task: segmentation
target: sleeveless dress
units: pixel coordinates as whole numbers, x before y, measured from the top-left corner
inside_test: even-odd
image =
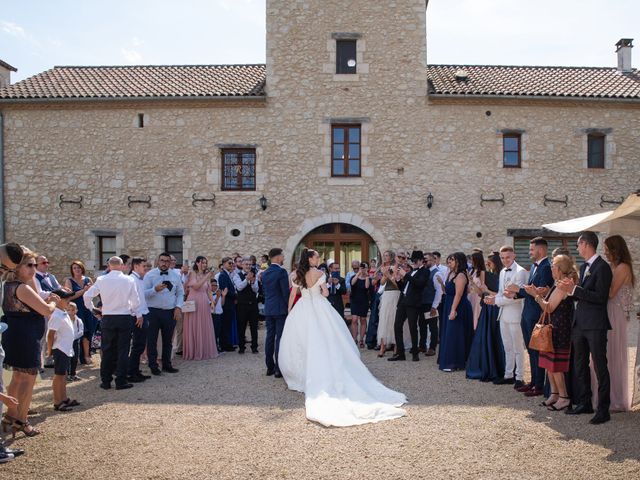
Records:
[[[441,344],[438,361],[440,370],[458,370],[465,369],[467,359],[470,352],[473,335],[473,313],[471,305],[467,297],[467,285],[458,304],[456,317],[453,321],[448,318],[450,314],[455,296],[455,284],[452,278],[445,283],[445,303],[443,311],[441,338]]]
[[[183,314],[183,360],[205,360],[215,358],[218,356],[214,329],[211,317],[209,298],[208,293],[210,290],[210,282],[204,282],[199,288],[195,288],[196,278],[193,274],[185,285],[190,289],[186,300],[191,300],[195,301],[196,308],[195,312],[188,312]]]
[[[97,320],[90,309],[85,305],[83,297],[81,296],[74,300],[78,310],[77,315],[82,321],[84,326],[84,332],[83,337],[89,339],[90,345],[97,326]],[[71,277],[69,277],[73,294],[79,291],[90,282],[89,277],[83,277],[83,281],[82,285],[77,284],[75,280]],[[82,363],[84,363],[84,357],[82,354],[80,357]]]
[[[286,321],[279,348],[278,364],[289,389],[305,393],[306,418],[326,426],[350,426],[393,419],[406,415],[405,411],[399,408],[407,401],[404,394],[391,390],[378,381],[361,361],[359,352],[344,321],[323,295],[320,285],[327,280],[323,274],[310,289],[302,288],[300,301],[293,307]]]
[[[478,323],[481,312],[482,305],[481,304],[481,296],[477,294],[474,290],[470,289],[467,298],[471,304],[473,313],[473,323],[474,331],[477,327]],[[471,277],[472,283],[478,287],[482,286],[481,285],[481,280],[479,276],[475,274]]]
[[[571,333],[574,314],[574,303],[573,299],[568,297],[561,301],[554,311],[550,315],[550,320],[553,327],[552,332],[552,343],[554,348],[554,352],[539,352],[539,367],[553,373],[569,373],[570,363]],[[547,296],[548,299],[555,289],[554,286]]]
[[[355,284],[351,286],[350,304],[351,314],[360,317],[367,317],[369,306],[369,291],[365,288],[366,280],[362,279],[358,279]]]
[[[382,341],[387,346],[391,344],[395,344],[394,321],[395,321],[396,308],[400,297],[400,292],[396,284],[389,280],[386,281],[384,291],[381,297],[379,305],[379,316],[377,336],[377,341],[379,345]]]
[[[608,331],[607,340],[607,360],[610,377],[610,411],[630,411],[632,403],[629,382],[628,349],[628,325],[634,308],[633,301],[633,289],[631,285],[624,284],[618,291],[615,297],[608,300],[607,310],[612,329]],[[597,378],[591,364],[591,375],[594,407],[597,403]]]
[[[481,309],[467,364],[466,377],[470,379],[477,379],[483,381],[490,381],[504,377],[505,365],[505,354],[498,320],[499,308],[495,305],[488,305],[481,301]],[[486,284],[488,289],[493,292],[498,291],[498,275],[486,271]]]
[[[2,335],[2,346],[5,352],[4,366],[20,372],[37,375],[40,365],[41,341],[45,333],[46,327],[46,321],[44,317],[20,301],[16,295],[17,288],[23,283],[15,281],[5,283],[2,307],[4,312],[3,320],[9,327]]]

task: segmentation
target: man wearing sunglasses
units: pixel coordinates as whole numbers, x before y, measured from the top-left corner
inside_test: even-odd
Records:
[[[54,275],[48,272],[50,264],[46,256],[41,255],[36,258],[36,277],[40,285],[41,289],[45,292],[50,292],[62,288]]]

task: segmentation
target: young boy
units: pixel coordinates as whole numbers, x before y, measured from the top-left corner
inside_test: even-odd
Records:
[[[76,373],[80,352],[80,343],[84,333],[84,326],[82,320],[77,315],[78,310],[77,305],[73,302],[69,302],[67,312],[72,322],[74,329],[74,337],[73,348],[74,354],[71,358],[67,379],[68,382],[76,381],[81,379]]]
[[[214,333],[216,340],[218,352],[223,352],[220,349],[220,332],[222,323],[222,319],[224,299],[221,292],[218,287],[218,281],[213,277],[210,282],[213,302],[211,304],[211,313],[214,326]]]
[[[59,289],[52,292],[60,298],[55,309],[48,322],[47,347],[48,355],[52,355],[54,359],[54,371],[53,388],[54,410],[64,412],[72,410],[72,407],[80,403],[67,397],[66,386],[67,373],[69,369],[71,357],[73,357],[74,353],[73,345],[74,341],[74,326],[67,312],[69,305],[69,299],[74,293]]]

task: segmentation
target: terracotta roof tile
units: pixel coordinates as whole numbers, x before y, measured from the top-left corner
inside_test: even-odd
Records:
[[[593,98],[640,99],[640,73],[635,69],[629,73],[619,73],[616,68],[585,67],[502,66],[451,65],[428,65],[429,93],[435,97],[439,95],[508,96],[570,97]],[[466,73],[466,79],[456,78],[456,73]]]
[[[264,65],[198,65],[196,66],[137,66],[57,67],[11,85],[0,90],[0,99],[66,99],[164,97],[201,97],[264,96],[264,86],[266,74]]]
[[[169,97],[202,98],[244,96],[265,97],[266,66],[262,64],[248,65],[144,66],[56,67],[0,90],[0,100],[49,99],[157,98]],[[490,96],[516,97],[524,96],[625,99],[640,100],[640,73],[636,70],[621,75],[616,68],[577,67],[493,66],[463,65],[428,65],[429,95]],[[466,80],[455,77],[460,72],[466,72]]]

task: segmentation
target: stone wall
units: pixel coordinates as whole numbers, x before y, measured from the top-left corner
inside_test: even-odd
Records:
[[[155,255],[162,249],[163,234],[182,233],[185,243],[184,256],[191,260],[201,253],[217,260],[233,251],[262,253],[274,246],[286,247],[289,257],[299,241],[316,226],[336,221],[355,224],[369,233],[381,248],[393,247],[438,249],[443,253],[480,247],[487,251],[511,242],[507,229],[536,229],[542,224],[603,211],[600,198],[623,198],[640,187],[638,105],[596,101],[448,101],[427,97],[424,0],[397,2],[397,9],[384,9],[376,2],[355,0],[354,10],[368,13],[351,18],[340,14],[344,1],[267,1],[267,99],[246,102],[204,101],[198,103],[164,102],[65,104],[4,107],[7,221],[7,238],[29,244],[53,260],[56,273],[66,272],[71,258],[87,259],[91,270],[97,267],[96,235],[107,231],[117,234],[119,252]],[[343,118],[361,119],[363,132],[363,175],[359,179],[330,177],[330,124]],[[224,192],[220,190],[220,144],[257,144],[257,192]],[[333,33],[359,33],[358,74],[352,78],[333,74],[330,65],[336,60]],[[585,167],[587,128],[612,129],[607,138],[607,169],[591,171]],[[523,168],[503,169],[501,130],[523,130]],[[200,198],[216,195],[215,207],[206,202],[191,205],[194,193]],[[481,197],[504,197],[505,203],[480,204]],[[138,200],[151,196],[150,208],[137,202],[128,207],[128,196]],[[544,205],[544,198],[568,198],[567,206],[555,203]],[[82,206],[59,203],[60,194],[66,199],[83,199]],[[145,128],[137,128],[137,114],[145,114]],[[263,194],[269,201],[265,212],[257,201]],[[433,209],[426,208],[427,193],[434,194]],[[640,261],[640,244],[634,242],[634,257]],[[231,229],[239,229],[240,236],[232,237]]]

